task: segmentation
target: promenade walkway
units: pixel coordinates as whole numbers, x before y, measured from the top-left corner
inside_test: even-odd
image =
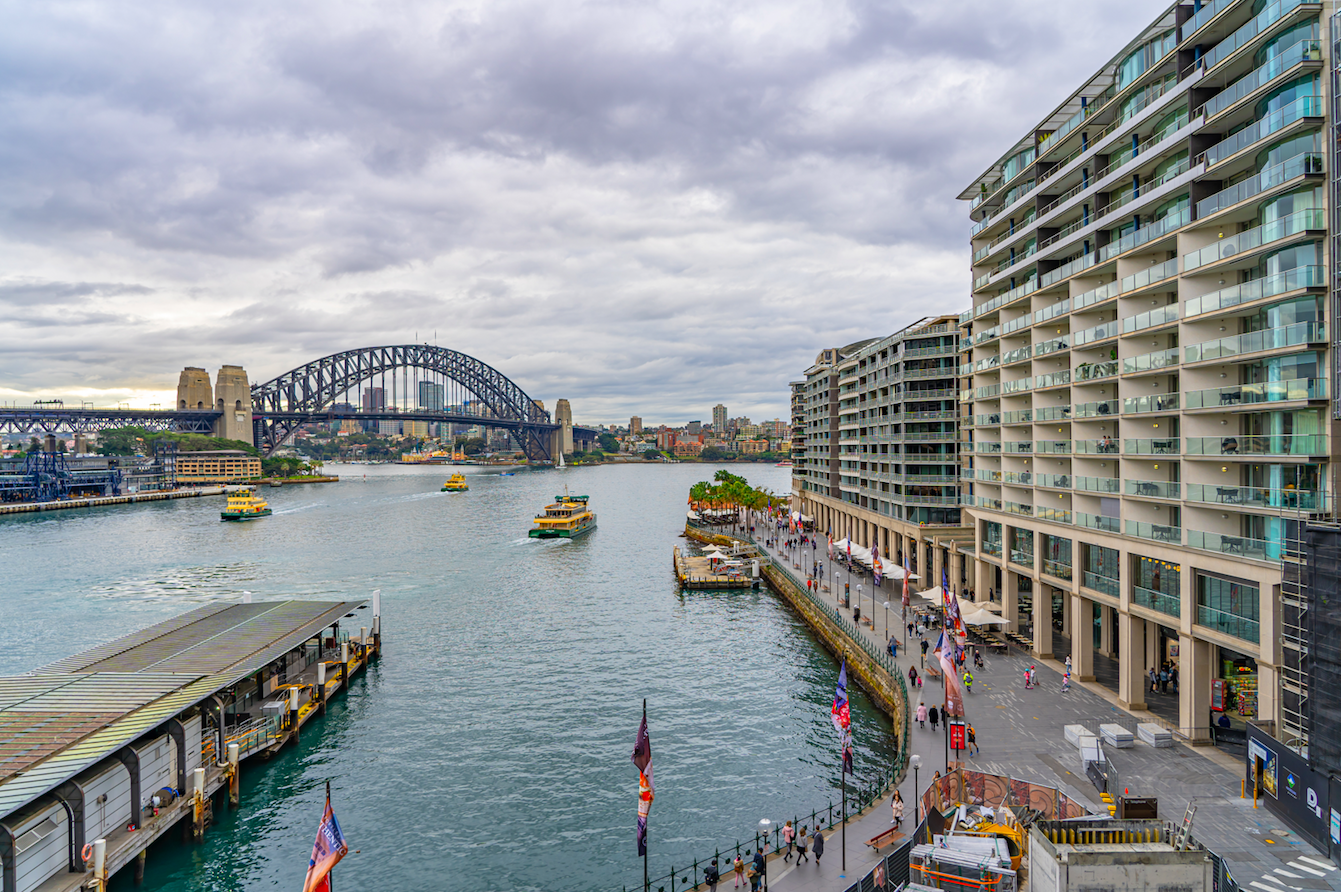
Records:
[[[1121,778],[1117,794],[1158,797],[1161,818],[1179,823],[1190,800],[1199,806],[1192,827],[1193,836],[1224,858],[1244,892],[1291,892],[1295,890],[1341,890],[1341,870],[1324,868],[1329,859],[1282,825],[1264,806],[1254,809],[1251,798],[1239,798],[1243,764],[1212,747],[1191,747],[1180,743],[1159,750],[1138,742],[1132,750],[1105,749]],[[1005,656],[984,655],[986,669],[974,673],[975,682],[966,702],[967,719],[975,730],[980,753],[963,758],[967,767],[1057,787],[1075,799],[1092,803],[1094,812],[1105,812],[1097,791],[1084,773],[1077,749],[1063,739],[1063,725],[1082,724],[1096,732],[1101,723],[1147,721],[1149,713],[1129,713],[1117,707],[1116,698],[1102,686],[1073,682],[1071,692],[1061,693],[1061,664],[1036,660],[1014,648]],[[847,871],[840,870],[839,829],[830,833],[822,866],[769,861],[770,886],[781,892],[826,892],[847,889],[879,860],[864,841],[891,827],[889,799],[847,828]],[[913,721],[911,749],[923,759],[917,778],[911,771],[900,788],[906,805],[904,828],[913,828],[916,796],[936,771],[946,771],[944,727],[919,729]],[[767,551],[801,586],[813,566],[810,547]],[[840,566],[835,582],[840,598],[844,582],[850,582],[854,606],[861,583],[863,616],[872,609],[870,579],[849,578]],[[874,629],[862,625],[861,633],[880,648],[888,643],[882,594],[874,606]],[[819,597],[837,609],[832,565],[822,547],[813,550],[828,580]],[[914,638],[912,647],[900,647],[897,661],[905,675],[910,665],[921,666],[921,652]],[[928,678],[920,692],[928,706],[942,702],[940,682]],[[1031,665],[1037,666],[1040,687],[1025,690],[1022,673]],[[901,604],[892,598],[888,621],[893,630],[901,629]],[[919,693],[910,689],[914,711]]]

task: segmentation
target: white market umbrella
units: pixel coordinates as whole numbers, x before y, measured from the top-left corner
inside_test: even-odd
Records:
[[[980,609],[961,616],[961,620],[967,624],[977,626],[996,624],[1006,625],[1009,621],[998,615],[986,610]]]

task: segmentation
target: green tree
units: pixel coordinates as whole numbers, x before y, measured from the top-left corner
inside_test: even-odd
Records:
[[[620,450],[619,441],[615,436],[607,432],[603,432],[598,435],[599,446],[602,451],[608,453],[618,453]]]

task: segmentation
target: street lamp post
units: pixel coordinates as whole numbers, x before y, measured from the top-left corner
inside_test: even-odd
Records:
[[[885,623],[884,632],[887,638],[888,636],[888,623],[889,609],[891,605],[889,601],[883,602],[883,606],[885,610]]]
[[[760,820],[761,835],[764,841],[763,848],[759,849],[762,855],[767,846],[767,836],[771,823],[769,819],[764,818]],[[768,883],[767,872],[767,860],[766,855],[763,859],[763,874],[762,879],[764,892],[767,892]]]
[[[920,823],[920,803],[919,792],[918,771],[920,766],[921,758],[919,754],[913,754],[910,758],[910,763],[914,770],[915,784],[914,794],[915,814],[914,826]]]

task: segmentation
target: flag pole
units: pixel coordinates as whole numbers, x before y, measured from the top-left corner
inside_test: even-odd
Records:
[[[648,851],[646,843],[646,829],[644,832],[644,892],[650,892],[650,884],[648,866]],[[643,708],[643,721],[646,722],[647,712],[647,701],[644,697]]]
[[[333,866],[327,874],[327,892],[333,892]],[[329,808],[331,798],[330,783],[329,778],[326,782],[326,804]]]
[[[846,872],[846,837],[847,815],[846,780],[846,766],[847,762],[846,751],[847,741],[840,736],[840,762],[842,806],[842,822],[840,846],[841,850],[841,868]],[[843,659],[844,667],[846,660],[845,653]]]

